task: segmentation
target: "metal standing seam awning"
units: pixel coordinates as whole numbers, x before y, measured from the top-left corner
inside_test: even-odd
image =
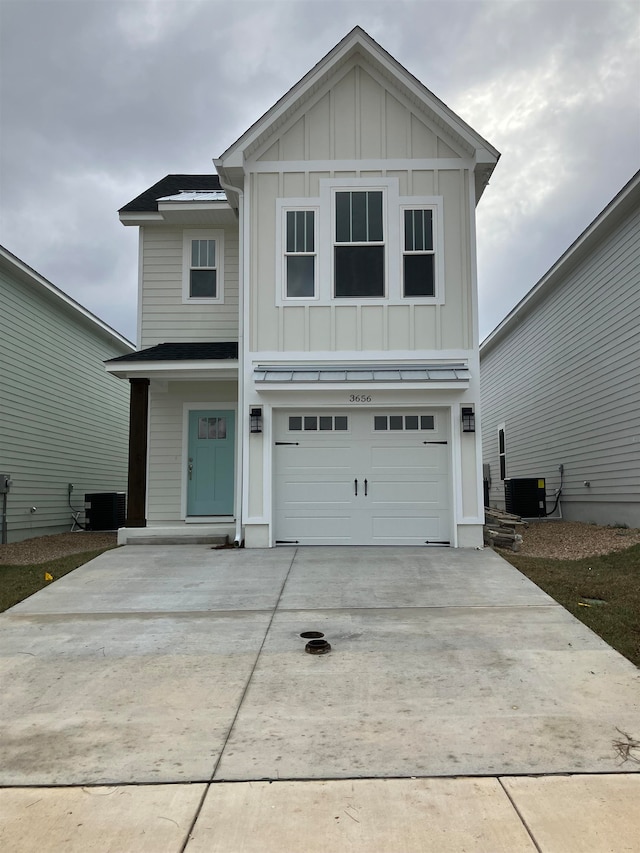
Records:
[[[316,383],[338,384],[353,383],[378,384],[385,383],[416,383],[420,385],[428,384],[438,387],[464,388],[469,384],[470,372],[467,364],[461,363],[437,364],[400,364],[326,365],[301,364],[297,365],[257,365],[254,370],[254,380],[257,386],[264,387]]]

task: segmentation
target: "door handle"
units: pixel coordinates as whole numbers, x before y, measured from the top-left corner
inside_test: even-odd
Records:
[[[367,496],[368,492],[368,482],[366,478],[364,481],[364,493],[365,497]]]
[[[193,464],[193,459],[189,457],[188,464],[188,474],[189,480],[192,480]]]
[[[354,481],[355,492],[355,496],[359,495],[358,494],[358,482],[357,477]]]

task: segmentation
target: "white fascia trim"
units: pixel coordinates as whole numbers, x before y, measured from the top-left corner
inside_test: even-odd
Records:
[[[178,211],[183,212],[187,211],[226,210],[233,210],[227,201],[196,201],[190,200],[186,201],[158,202],[158,211]]]
[[[21,280],[37,285],[54,297],[74,314],[80,315],[84,320],[88,320],[90,324],[108,335],[111,339],[133,353],[136,349],[135,345],[69,296],[2,246],[0,246],[0,260],[4,260],[6,266],[8,266],[11,272],[19,272]]]
[[[421,364],[427,362],[445,365],[449,362],[470,361],[475,351],[467,349],[455,349],[453,350],[402,350],[312,351],[256,351],[247,353],[247,364],[251,373],[256,365],[263,363],[271,363],[280,365],[295,364],[326,364],[330,367],[337,363],[343,364],[351,362],[355,364],[368,363],[405,362],[409,365],[416,363]]]
[[[233,379],[238,377],[238,360],[221,360],[220,366],[212,365],[211,361],[196,361],[174,362],[170,361],[142,362],[137,362],[129,364],[106,364],[105,368],[107,372],[122,378],[151,378],[184,379],[194,377],[198,379]]]
[[[161,213],[149,212],[131,212],[127,213],[119,213],[119,219],[123,225],[143,225],[155,222],[163,222],[164,218]]]
[[[346,160],[312,160],[254,161],[246,164],[246,173],[315,172],[366,171],[395,171],[418,170],[432,171],[443,170],[474,170],[474,160],[463,158],[445,158],[415,159],[402,158],[398,159],[368,159]]]

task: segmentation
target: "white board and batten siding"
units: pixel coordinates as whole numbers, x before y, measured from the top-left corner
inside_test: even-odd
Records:
[[[68,483],[75,485],[70,499],[75,508],[83,509],[85,493],[127,491],[129,400],[128,385],[105,372],[104,361],[131,352],[134,347],[83,310],[16,258],[3,250],[0,254],[0,299],[2,304],[0,342],[0,400],[0,473],[10,474],[13,482],[8,497],[8,542],[70,530],[72,518],[68,503]]]
[[[640,526],[640,341],[640,201],[636,179],[636,207],[611,224],[604,234],[587,237],[580,261],[569,259],[558,270],[558,278],[520,310],[518,321],[481,349],[481,378],[483,421],[483,461],[490,464],[492,484],[490,504],[504,506],[504,491],[498,459],[498,428],[504,422],[507,477],[546,477],[549,512],[553,504],[553,494],[560,484],[559,465],[565,466],[561,509],[565,518],[596,523]]]
[[[148,225],[142,228],[142,303],[139,307],[142,319],[140,347],[144,349],[165,342],[199,342],[232,341],[238,339],[238,229],[233,227],[224,229],[224,302],[211,304],[185,304],[182,297],[183,279],[183,229]]]
[[[250,350],[266,352],[414,351],[468,350],[474,347],[473,275],[471,270],[472,164],[465,152],[400,93],[389,80],[384,80],[363,59],[339,76],[266,142],[247,163],[251,210],[250,231],[259,238],[251,241],[251,309]],[[358,304],[340,304],[340,300],[320,300],[303,304],[284,304],[279,294],[276,208],[288,199],[309,200],[309,205],[318,205],[319,218],[327,222],[330,215],[328,197],[323,195],[323,185],[332,180],[366,179],[389,187],[389,194],[410,205],[410,198],[439,199],[443,244],[441,301],[365,300]],[[389,260],[391,241],[400,239],[401,213],[390,208],[385,238]],[[325,253],[320,276],[325,280],[329,275],[331,236],[327,229],[320,251]],[[400,264],[388,262],[389,280],[400,277]]]

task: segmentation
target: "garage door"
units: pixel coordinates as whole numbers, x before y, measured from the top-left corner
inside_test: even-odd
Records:
[[[277,412],[275,418],[274,476],[274,519],[276,544],[394,545],[449,544],[451,528],[449,454],[445,411],[408,410],[400,412],[392,410],[341,412],[301,411]]]

